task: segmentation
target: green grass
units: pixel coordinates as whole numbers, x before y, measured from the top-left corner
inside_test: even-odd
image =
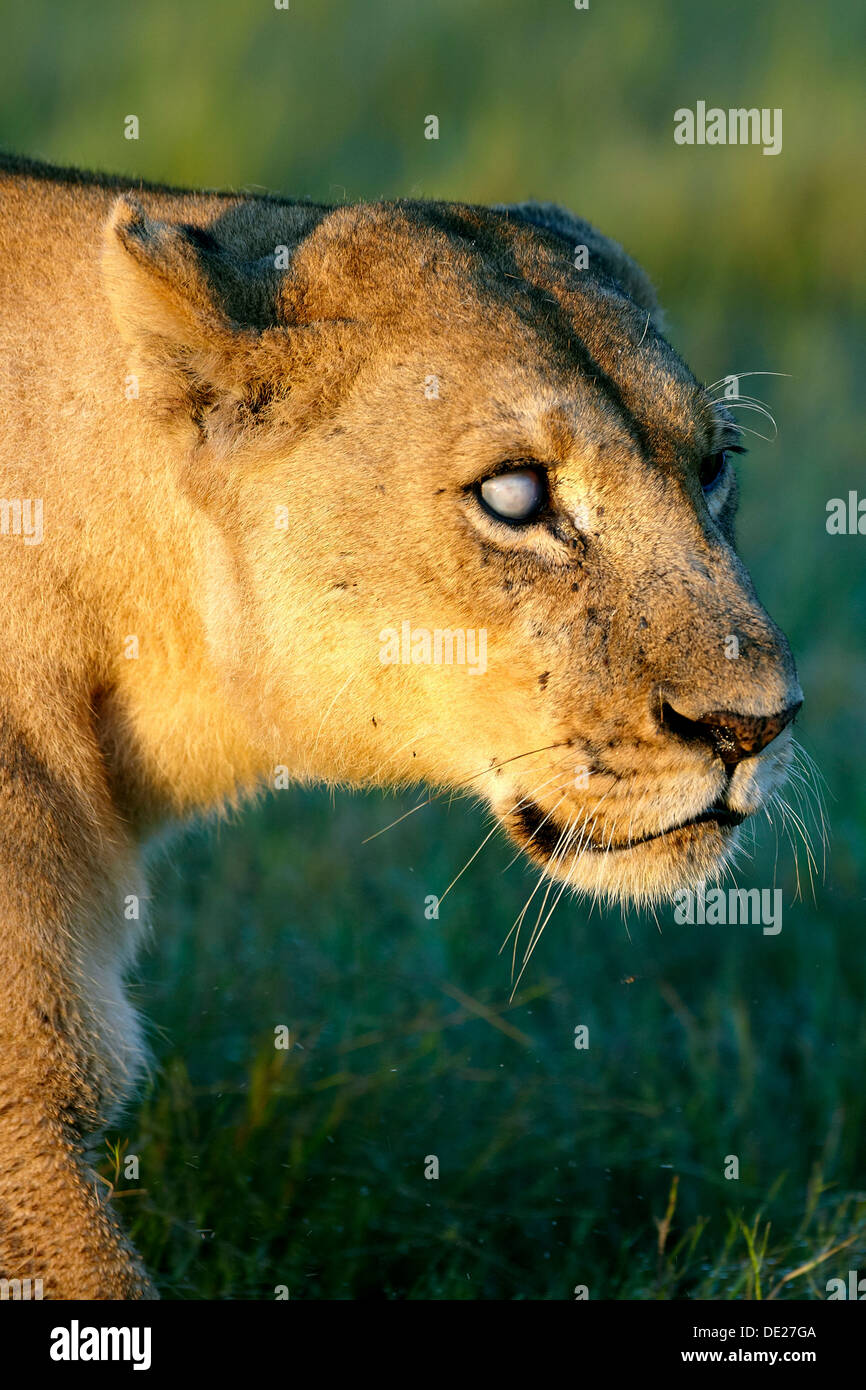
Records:
[[[837,931],[823,930],[814,904],[789,902],[781,935],[767,938],[753,927],[693,927],[601,914],[563,902],[510,1003],[510,962],[498,949],[532,882],[505,844],[491,844],[443,905],[439,922],[424,919],[424,897],[441,889],[479,841],[483,825],[475,808],[431,806],[365,847],[362,838],[394,817],[395,802],[294,791],[253,808],[241,824],[186,835],[154,871],[156,946],[145,962],[140,998],[155,1025],[163,1068],[137,1117],[121,1133],[141,1159],[140,1180],[120,1202],[166,1297],[263,1298],[285,1284],[293,1297],[568,1298],[580,1283],[596,1298],[700,1297],[815,1296],[866,1254],[866,1193],[855,1186],[863,1157],[863,955],[843,901]],[[847,1240],[850,1247],[786,1284],[786,1276]],[[658,1231],[676,1178],[676,1203],[664,1241]],[[274,1049],[274,1028],[290,1027],[292,1050]],[[739,1181],[722,1176],[729,1153],[740,1158]],[[589,1025],[589,1049],[574,1049],[574,1028]],[[424,1179],[425,1158],[436,1154],[441,1177]],[[758,862],[769,862],[770,835]]]
[[[98,0],[88,14],[36,0],[7,26],[0,66],[0,134],[5,145],[28,154],[193,184],[266,185],[318,199],[419,195],[486,201],[556,198],[618,238],[650,269],[668,309],[671,339],[706,381],[736,370],[788,374],[749,379],[777,413],[779,441],[755,444],[743,466],[742,547],[764,601],[794,642],[806,698],[800,732],[829,782],[833,843],[826,880],[797,902],[791,850],[778,854],[786,917],[778,938],[747,928],[691,927],[561,903],[512,1001],[508,959],[496,953],[534,880],[493,840],[445,902],[439,922],[424,919],[424,896],[440,892],[479,844],[486,822],[472,805],[432,806],[367,845],[363,840],[412,802],[298,790],[275,796],[230,825],[189,831],[156,858],[152,879],[154,939],[132,991],[152,1024],[157,1069],[150,1090],[113,1137],[141,1158],[138,1182],[118,1181],[116,1200],[168,1298],[270,1298],[281,1284],[296,1298],[567,1298],[583,1283],[594,1298],[823,1297],[826,1280],[866,1266],[863,1057],[866,1033],[864,709],[866,705],[866,539],[825,534],[826,500],[862,485],[863,180],[857,178],[862,130],[863,8],[843,1],[694,6],[689,0],[622,0],[577,14],[567,0],[541,8],[524,0],[444,0],[440,6],[293,0],[290,12],[227,0],[200,7],[167,0],[123,8]],[[672,142],[673,110],[697,101],[784,108],[784,153],[773,159],[750,149],[679,149]],[[769,885],[777,850],[767,827],[740,881]],[[121,138],[128,112],[142,121],[137,144]],[[423,119],[439,114],[440,141],[424,142]],[[275,1051],[274,1027],[290,1027],[293,1049]],[[589,1050],[572,1046],[577,1024],[590,1026]],[[727,1154],[740,1157],[739,1180],[723,1177]],[[440,1179],[423,1178],[429,1154],[439,1157]]]

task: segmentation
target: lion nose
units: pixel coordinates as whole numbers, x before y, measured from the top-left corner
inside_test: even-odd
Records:
[[[733,767],[745,759],[759,753],[773,741],[792,721],[803,703],[801,699],[780,712],[764,716],[755,716],[727,710],[710,712],[696,719],[684,716],[668,703],[662,706],[661,717],[663,725],[671,732],[688,742],[702,742],[708,745],[726,766]]]

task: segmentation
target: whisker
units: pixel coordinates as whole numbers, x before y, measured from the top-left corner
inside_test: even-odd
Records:
[[[748,372],[731,372],[706,386],[705,389],[709,392],[732,378],[739,380],[745,377],[759,375],[773,376],[793,379],[793,374],[770,371],[750,371]]]
[[[559,741],[512,757],[493,764],[459,782],[452,788],[445,788],[431,793],[408,811],[389,824],[364,839],[361,843],[365,844],[385,833],[419,810],[449,793],[453,796],[455,791],[463,788],[479,778],[520,759],[565,746],[565,741]]]
[[[495,833],[502,828],[501,819],[497,816],[494,824],[479,846],[451,881],[443,893],[437,897],[440,905],[451,889],[475,860]],[[525,796],[517,800],[504,814],[509,815],[523,805],[532,801],[539,791],[551,782],[557,774],[553,774],[550,778]],[[560,798],[559,806],[564,798]]]
[[[774,428],[774,438],[778,437],[778,428],[776,420],[772,413],[762,404],[755,401],[741,398],[740,400],[728,402],[727,409],[742,409],[749,410],[762,415],[770,421]]]
[[[565,798],[563,795],[556,804],[539,823],[528,838],[524,846],[519,847],[502,871],[504,875],[517,861],[523,857],[525,850],[525,845],[532,843],[538,833]],[[549,783],[543,783],[523,801],[528,802],[534,800],[537,792],[543,789]],[[566,783],[562,782],[555,790],[560,791]],[[570,780],[566,776],[566,781]],[[548,782],[554,779],[550,778]]]
[[[549,896],[555,882],[553,875],[560,859],[564,858],[574,829],[573,822],[569,821],[568,825],[561,835],[550,868],[550,881],[538,914],[532,936],[524,956],[520,972],[513,986],[511,997],[512,1000],[539,939],[551,915],[559,901],[568,883],[568,877],[561,883],[550,911],[541,924],[541,919]]]
[[[552,855],[544,867],[540,877],[500,950],[501,951],[513,932],[515,932],[512,959],[511,977],[513,982],[516,963],[516,952],[523,921],[532,900],[546,878],[550,879],[536,922],[536,927],[543,911],[553,883],[557,863],[564,853],[573,832],[574,819],[570,818],[565,828],[561,831]],[[515,991],[520,978],[513,986]],[[524,967],[526,959],[524,955]]]

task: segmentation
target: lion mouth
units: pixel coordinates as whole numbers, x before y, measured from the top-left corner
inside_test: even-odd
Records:
[[[746,815],[723,806],[714,805],[699,814],[658,831],[616,842],[597,842],[591,838],[579,840],[580,851],[600,854],[632,850],[642,845],[664,839],[677,833],[702,825],[713,825],[721,829],[733,829],[746,819]],[[534,846],[546,857],[551,858],[561,849],[567,832],[560,826],[534,802],[530,801],[522,805],[516,813],[516,827],[519,837]]]

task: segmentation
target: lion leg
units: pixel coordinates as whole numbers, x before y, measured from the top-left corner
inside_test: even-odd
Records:
[[[136,1017],[122,994],[122,971],[134,943],[124,933],[137,925],[124,920],[123,902],[138,886],[133,857],[103,806],[54,775],[49,785],[44,767],[19,744],[12,755],[0,739],[0,1278],[41,1280],[43,1297],[57,1299],[112,1299],[157,1297],[147,1275],[111,1210],[106,1187],[89,1174],[84,1156],[86,1139],[107,1122],[133,1080],[142,1053]]]
[[[39,1288],[44,1298],[68,1300],[144,1299],[157,1297],[145,1271],[94,1182],[88,1181],[81,1157],[80,1136],[74,1127],[21,1096],[5,1097],[0,1124],[0,1279],[30,1281],[30,1288]]]

